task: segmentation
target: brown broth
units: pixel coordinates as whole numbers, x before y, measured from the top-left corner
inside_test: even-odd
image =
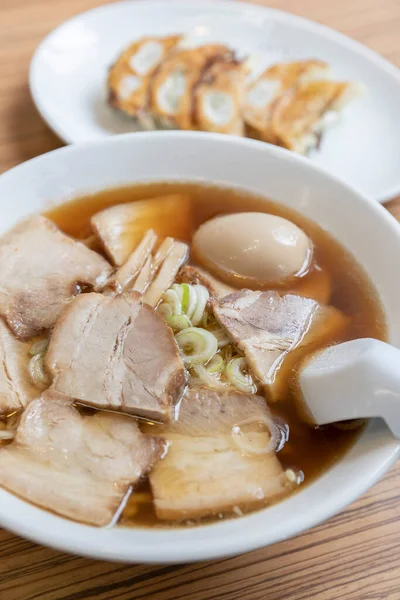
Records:
[[[386,340],[386,328],[384,315],[374,288],[361,268],[347,251],[317,225],[295,212],[270,201],[241,192],[218,187],[184,183],[159,183],[109,190],[74,200],[51,210],[46,213],[62,230],[71,235],[81,239],[91,236],[90,216],[111,205],[172,193],[184,193],[191,198],[193,218],[193,230],[205,221],[219,214],[254,211],[269,213],[288,218],[304,230],[313,239],[318,265],[329,274],[332,282],[332,291],[330,303],[350,317],[350,325],[343,341],[360,337],[370,337]],[[284,400],[270,405],[271,410],[289,425],[290,433],[289,440],[278,455],[284,468],[294,467],[303,471],[305,484],[311,482],[340,458],[354,442],[361,430],[343,431],[331,426],[320,428],[311,428],[300,419],[295,408],[294,392],[290,390]],[[141,503],[135,516],[128,516],[134,505],[130,502],[122,518],[122,524],[167,526],[171,525],[156,518],[151,501]],[[312,287],[315,273],[311,273],[305,276]],[[144,482],[140,492],[149,492],[148,482]],[[190,242],[190,235],[186,241]]]

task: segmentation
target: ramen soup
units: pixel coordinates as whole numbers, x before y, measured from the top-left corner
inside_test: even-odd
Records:
[[[193,525],[216,519],[235,517],[277,503],[316,478],[344,454],[361,430],[362,422],[349,422],[318,428],[308,425],[301,410],[296,378],[299,366],[320,348],[357,337],[386,338],[385,323],[376,292],[355,260],[321,228],[294,212],[266,200],[228,189],[191,184],[162,183],[110,190],[72,201],[17,225],[0,239],[0,485],[15,495],[62,516],[99,527],[113,524],[158,526]]]

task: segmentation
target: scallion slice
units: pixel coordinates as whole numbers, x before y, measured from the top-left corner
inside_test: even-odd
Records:
[[[180,331],[188,328],[191,327],[191,323],[189,319],[186,315],[171,315],[167,320],[169,326],[175,331]]]
[[[176,340],[181,350],[184,362],[187,366],[193,366],[197,364],[205,364],[214,356],[218,349],[218,345],[217,340],[213,334],[201,328],[193,327],[189,327],[179,332],[176,336]]]
[[[246,393],[254,393],[257,391],[257,387],[254,382],[252,377],[247,371],[247,367],[245,359],[242,357],[238,357],[229,361],[229,362],[226,368],[226,376],[229,382],[238,389]]]

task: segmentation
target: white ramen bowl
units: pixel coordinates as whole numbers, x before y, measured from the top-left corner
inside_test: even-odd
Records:
[[[398,275],[398,258],[400,254],[400,227],[391,215],[373,200],[368,199],[305,159],[278,148],[250,140],[193,132],[157,132],[129,134],[83,145],[64,148],[32,160],[0,176],[1,233],[28,215],[83,194],[113,187],[157,180],[185,180],[215,183],[248,190],[297,210],[329,232],[355,256],[377,288],[386,314],[390,342],[400,348],[400,279]],[[98,558],[140,563],[177,563],[235,555],[289,538],[331,516],[353,501],[382,476],[399,455],[400,446],[381,422],[371,421],[370,425],[344,457],[314,482],[296,494],[273,506],[237,519],[229,519],[193,528],[96,528],[69,521],[29,504],[4,490],[0,490],[0,525],[26,538],[66,551]]]

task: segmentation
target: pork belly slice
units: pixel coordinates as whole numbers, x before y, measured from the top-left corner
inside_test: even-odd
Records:
[[[93,415],[82,416],[72,404],[71,399],[52,391],[47,391],[31,402],[23,414],[13,443],[0,449],[0,485],[26,500],[65,517],[92,525],[103,526],[110,523],[128,492],[164,453],[165,443],[161,438],[143,435],[134,419],[109,413],[97,413]]]
[[[221,394],[206,387],[187,391],[182,401],[178,420],[162,428],[148,428],[159,430],[169,443],[167,456],[153,468],[149,476],[154,498],[155,510],[160,519],[177,520],[197,518],[229,512],[236,506],[250,508],[273,502],[287,494],[291,488],[283,469],[274,451],[267,451],[271,434],[268,428],[272,420],[264,398],[232,391]]]
[[[0,319],[0,416],[5,416],[16,411],[23,409],[31,399],[35,397],[39,392],[29,376],[28,363],[31,357],[29,353],[30,344],[19,341],[11,332],[2,319]]]
[[[53,327],[64,306],[78,291],[77,284],[102,287],[111,274],[111,268],[106,260],[83,244],[65,235],[48,219],[42,216],[35,216],[17,225],[0,239],[0,315],[4,317],[14,334],[22,340],[33,336],[39,332]]]
[[[152,308],[142,302],[140,292],[109,297],[94,293],[84,294],[74,299],[66,308],[55,326],[46,356],[46,367],[53,376],[53,389],[71,397],[86,405],[126,413],[156,421],[164,421],[170,418],[171,409],[181,396],[185,385],[185,371],[172,331]]]
[[[100,239],[106,253],[114,265],[121,266],[127,261],[130,255],[138,246],[146,232],[152,228],[158,236],[162,238],[169,235],[178,239],[189,239],[192,230],[190,197],[180,194],[171,194],[162,196],[109,207],[93,216],[91,222],[93,230]]]
[[[290,294],[281,295],[274,291],[262,292],[244,290],[219,300],[213,300],[212,304],[215,316],[232,340],[245,355],[253,375],[266,386],[266,393],[271,400],[279,400],[287,390],[292,370],[305,354],[314,348],[338,341],[345,332],[348,320],[340,311],[333,307],[320,305],[314,300]]]
[[[221,298],[237,291],[236,289],[218,280],[208,272],[200,267],[196,266],[185,265],[179,272],[178,277],[179,281],[182,282],[192,284],[200,284],[207,288],[211,296],[218,298]]]

